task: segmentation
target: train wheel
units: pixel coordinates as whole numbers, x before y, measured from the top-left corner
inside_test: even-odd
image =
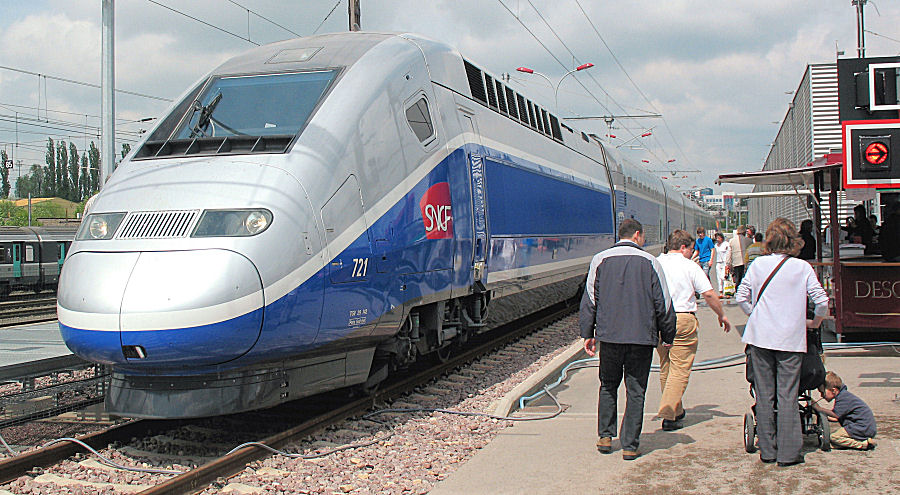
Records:
[[[756,450],[755,440],[756,434],[756,428],[754,415],[748,412],[744,416],[744,445],[746,453],[754,453]]]

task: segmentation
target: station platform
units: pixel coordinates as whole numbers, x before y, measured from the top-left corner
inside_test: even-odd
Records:
[[[57,321],[48,322],[10,327],[0,329],[0,378],[18,376],[27,374],[40,368],[40,363],[49,364],[56,366],[63,361],[77,359],[66,346],[63,342]]]
[[[618,439],[613,440],[613,454],[603,455],[596,450],[597,422],[598,371],[595,367],[574,371],[568,380],[552,391],[567,409],[555,419],[515,423],[429,492],[434,495],[485,493],[495,494],[642,493],[846,493],[860,491],[870,493],[900,493],[900,351],[900,346],[866,350],[831,351],[826,355],[826,367],[840,375],[849,389],[872,407],[878,423],[878,447],[872,451],[818,451],[813,436],[804,438],[805,464],[785,468],[759,462],[758,454],[746,454],[743,445],[743,417],[752,403],[742,365],[692,373],[684,399],[686,414],[683,430],[662,431],[660,420],[655,418],[661,394],[658,373],[650,372],[639,458],[633,461],[624,461]],[[717,326],[715,314],[706,307],[697,312],[701,325],[697,362],[743,352],[740,334],[747,319],[736,305],[726,305],[726,313],[733,324],[742,326],[726,334]],[[516,415],[535,415],[557,410],[549,399],[540,399]],[[624,384],[619,391],[619,425],[624,408]]]

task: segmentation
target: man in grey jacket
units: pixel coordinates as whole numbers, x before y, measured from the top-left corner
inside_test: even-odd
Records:
[[[632,460],[638,457],[639,439],[642,427],[644,404],[653,351],[661,340],[664,345],[672,345],[676,331],[676,316],[668,291],[662,267],[656,258],[641,249],[644,243],[643,225],[633,219],[625,219],[618,231],[620,241],[610,248],[595,255],[591,262],[579,315],[581,334],[586,352],[593,357],[599,343],[600,375],[601,384],[598,402],[598,451],[609,454],[612,450],[612,438],[616,436],[617,392],[624,375],[627,400],[621,427],[620,441],[623,449],[623,459]]]

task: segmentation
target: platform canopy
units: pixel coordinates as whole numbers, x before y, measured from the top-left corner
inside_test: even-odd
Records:
[[[729,183],[734,184],[792,186],[796,188],[812,189],[814,184],[814,177],[817,172],[822,172],[824,182],[820,188],[821,192],[831,190],[831,170],[836,169],[840,170],[843,166],[842,153],[827,154],[804,166],[789,169],[767,170],[734,174],[723,174],[716,180],[717,184]],[[841,189],[841,183],[837,187]]]

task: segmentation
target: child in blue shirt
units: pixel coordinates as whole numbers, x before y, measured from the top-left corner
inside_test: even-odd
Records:
[[[829,410],[814,403],[815,409],[824,413],[833,421],[838,421],[842,427],[831,433],[831,443],[838,448],[865,450],[875,449],[876,424],[872,410],[860,398],[849,392],[839,376],[830,370],[825,377],[825,388],[824,397],[828,402],[834,401],[833,409]]]

